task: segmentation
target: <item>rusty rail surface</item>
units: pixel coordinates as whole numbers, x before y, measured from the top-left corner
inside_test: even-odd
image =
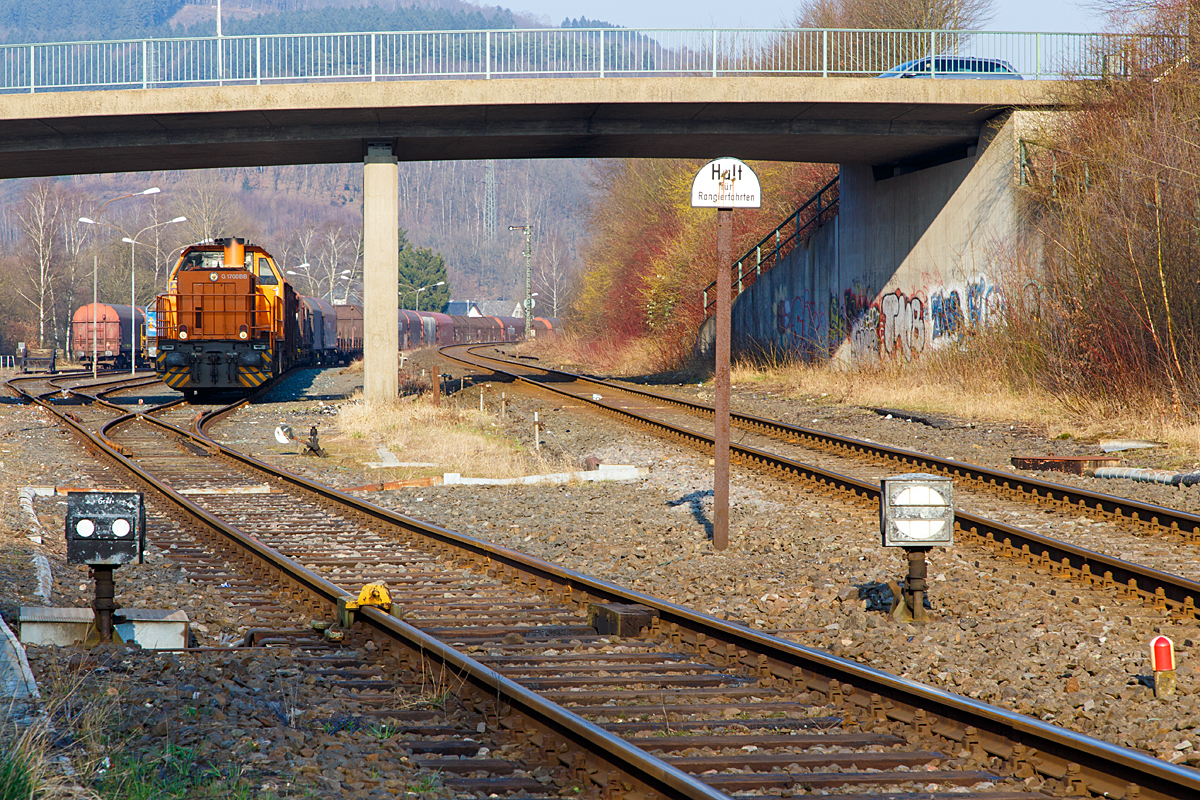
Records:
[[[1030,564],[1104,588],[1113,588],[1149,603],[1200,618],[1200,582],[1101,553],[978,515],[956,509],[955,529],[1007,555],[1019,557]],[[1200,517],[1184,512],[1069,487],[906,450],[897,449],[753,416],[733,413],[732,424],[887,459],[1015,491],[1023,491],[1040,500],[1053,500],[1081,508],[1091,507],[1114,516],[1124,516],[1175,531],[1186,531],[1190,541],[1200,541]],[[615,403],[592,399],[591,392],[574,393],[562,387],[571,382],[625,392],[701,414],[712,415],[710,406],[563,371],[481,355],[481,345],[456,345],[442,348],[442,354],[454,360],[496,371],[541,388],[593,406],[710,452],[713,445],[712,436],[618,407]],[[794,476],[877,505],[879,485],[747,446],[731,445],[731,457],[739,462],[784,476]],[[557,377],[555,382],[544,382],[509,371],[505,367],[541,371]],[[450,354],[461,350],[478,362]]]
[[[653,610],[673,639],[705,651],[713,640],[721,643],[728,658],[771,680],[826,696],[858,718],[897,721],[1001,758],[1063,783],[1109,798],[1175,798],[1200,794],[1200,773],[1029,717],[921,684],[600,580],[522,553],[390,511],[311,480],[272,467],[218,443],[204,431],[210,423],[242,405],[245,401],[203,415],[192,433],[154,419],[149,413],[125,414],[122,419],[140,418],[284,483],[377,522],[424,538],[435,548],[457,553],[476,563],[490,564],[540,586],[557,587],[570,596],[607,602],[639,604]],[[432,660],[452,669],[485,696],[497,697],[516,710],[631,775],[665,797],[723,797],[721,793],[591,723],[568,712],[397,618],[369,609],[360,616],[373,629],[389,637],[414,658]],[[239,559],[277,575],[283,589],[316,597],[328,605],[349,596],[340,588],[188,501],[69,417],[42,396],[23,395],[48,409],[92,447],[162,494],[199,525],[217,532],[244,553]],[[868,497],[874,488],[831,473],[824,478]],[[779,466],[794,473],[807,468],[779,459]],[[776,457],[746,449],[745,457],[769,460]],[[702,441],[702,435],[680,428],[678,435]]]

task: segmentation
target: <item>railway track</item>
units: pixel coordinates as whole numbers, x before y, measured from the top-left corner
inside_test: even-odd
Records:
[[[1200,791],[1198,773],[984,704],[927,687],[567,570],[529,556],[393,513],[258,462],[219,444],[202,432],[230,409],[210,409],[189,433],[196,408],[173,404],[132,414],[96,401],[84,423],[78,406],[62,421],[172,509],[174,528],[155,542],[221,584],[257,614],[279,610],[281,626],[303,613],[327,616],[366,583],[383,580],[395,593],[391,614],[371,606],[357,611],[346,642],[372,641],[382,658],[373,663],[347,663],[318,648],[311,652],[373,702],[369,692],[404,686],[451,690],[484,724],[470,741],[448,735],[419,763],[456,777],[446,783],[473,792],[547,791],[546,784],[526,777],[541,767],[556,790],[571,785],[607,796],[717,797],[726,792],[778,794],[820,789],[840,794],[946,794],[1002,800],[1046,792],[1115,797],[1181,797]],[[642,619],[623,635],[600,635],[588,618],[632,606]],[[263,631],[258,639],[311,638],[311,633],[280,628]],[[389,713],[376,695],[376,712]]]
[[[1022,527],[961,507],[964,495],[1002,494],[1010,503],[1037,504],[1040,509],[1068,509],[1135,524],[1142,537],[1148,532],[1165,534],[1178,543],[1178,558],[1164,560],[1172,569],[1195,561],[1194,543],[1200,541],[1200,516],[1193,514],[887,446],[748,415],[733,414],[732,424],[760,436],[762,445],[732,444],[731,457],[735,462],[785,479],[806,481],[835,496],[845,497],[877,509],[879,481],[864,475],[863,460],[906,468],[945,474],[964,481],[967,492],[957,491],[956,530],[961,537],[1023,562],[1033,569],[1140,600],[1150,607],[1194,618],[1200,617],[1200,584],[1175,572],[1125,559]],[[705,451],[712,450],[712,434],[686,419],[712,417],[712,407],[657,393],[486,354],[487,346],[458,345],[442,348],[443,355],[467,366],[504,374]],[[775,445],[802,446],[810,451],[783,455]],[[835,453],[842,461],[831,464],[828,454]]]

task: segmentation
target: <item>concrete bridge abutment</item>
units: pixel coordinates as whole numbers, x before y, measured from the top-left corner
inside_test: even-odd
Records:
[[[399,184],[398,161],[392,142],[370,142],[364,160],[364,195],[363,218],[364,252],[364,402],[375,405],[395,403],[398,395],[398,259],[399,243],[398,226]]]
[[[976,143],[962,151],[962,157],[921,168],[914,166],[884,170],[863,164],[841,165],[839,212],[734,300],[732,323],[735,347],[744,355],[759,353],[812,362],[831,361],[839,366],[914,362],[940,348],[949,347],[1004,312],[1007,293],[1021,287],[1019,275],[1036,269],[1041,260],[1040,238],[1021,217],[1019,144],[1048,112],[1017,111],[983,126]]]

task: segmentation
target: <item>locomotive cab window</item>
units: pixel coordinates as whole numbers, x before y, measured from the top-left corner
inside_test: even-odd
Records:
[[[259,285],[279,285],[279,280],[266,257],[259,257],[257,261],[258,266],[257,275]]]
[[[223,253],[219,251],[193,251],[186,254],[179,262],[169,279],[172,282],[176,280],[178,273],[189,271],[212,271],[224,268],[224,260]]]

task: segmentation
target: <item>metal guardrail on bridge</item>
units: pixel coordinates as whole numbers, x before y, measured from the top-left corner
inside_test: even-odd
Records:
[[[734,298],[741,294],[763,274],[775,266],[820,226],[834,218],[839,210],[839,175],[831,180],[732,265],[730,272]],[[706,317],[715,313],[715,296],[716,280],[703,289],[703,309]]]
[[[935,54],[1003,61],[1028,80],[1123,74],[1142,64],[1171,64],[1183,56],[1186,38],[1129,34],[1030,33],[913,30],[785,29],[552,29],[299,34],[0,45],[0,93],[298,82],[539,77],[720,76],[874,76],[905,62],[926,59],[924,71],[944,60],[926,58]]]

